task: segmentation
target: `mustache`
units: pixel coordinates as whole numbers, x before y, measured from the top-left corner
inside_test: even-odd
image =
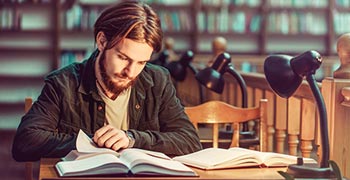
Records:
[[[127,74],[123,73],[114,73],[113,76],[114,76],[121,79],[129,80],[133,80],[134,78],[127,76]]]

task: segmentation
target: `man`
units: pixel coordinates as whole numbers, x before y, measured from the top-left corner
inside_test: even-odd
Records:
[[[106,147],[117,151],[121,149],[133,147],[157,151],[172,155],[178,155],[190,153],[201,149],[201,144],[194,128],[184,111],[180,103],[170,79],[169,74],[164,68],[147,63],[150,59],[152,52],[160,50],[162,39],[162,32],[160,28],[160,22],[156,14],[148,5],[138,2],[128,2],[120,3],[105,10],[96,21],[94,28],[94,32],[97,49],[87,61],[70,65],[64,68],[53,72],[46,77],[42,92],[30,110],[22,119],[17,131],[13,144],[12,153],[15,160],[20,161],[36,161],[43,157],[62,157],[75,148],[75,143],[79,129],[92,136],[95,143],[100,147]]]

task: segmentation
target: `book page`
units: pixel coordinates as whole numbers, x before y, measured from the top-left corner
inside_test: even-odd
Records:
[[[129,149],[125,149],[119,152],[122,153],[125,151],[138,151],[154,157],[165,159],[170,160],[171,158],[165,154],[161,152],[159,152],[147,150],[135,148],[127,148]]]
[[[99,154],[88,158],[72,161],[62,161],[58,162],[55,166],[60,176],[81,176],[85,175],[102,174],[126,174],[129,170],[127,166],[117,157],[111,154]]]
[[[181,162],[188,165],[204,169],[215,169],[228,168],[248,166],[256,166],[260,164],[259,160],[255,158],[252,154],[246,151],[238,149],[232,149],[212,148],[208,148],[193,153],[181,156],[174,157],[173,159]],[[216,157],[214,158],[207,158],[209,157]]]
[[[91,153],[104,152],[108,152],[119,155],[118,154],[117,152],[112,150],[112,149],[98,147],[93,141],[90,137],[89,137],[81,130],[79,130],[79,131],[76,142],[77,151],[83,153]]]
[[[124,162],[129,168],[133,174],[154,175],[160,174],[164,175],[189,176],[194,176],[195,174],[193,170],[192,169],[177,161],[173,161],[172,159],[167,159],[155,157],[137,149],[126,149],[121,152],[120,160]]]
[[[118,152],[111,150],[112,149],[98,147],[92,140],[92,139],[87,136],[81,129],[78,134],[77,140],[76,143],[77,150],[73,150],[66,155],[65,157],[61,158],[64,161],[69,161],[87,158],[93,156],[97,154],[114,154],[114,155],[119,157],[120,155],[124,150],[124,149]],[[149,155],[152,156],[165,159],[172,159],[163,153],[147,150],[135,148],[131,148],[129,149],[133,149],[136,151],[140,151]]]
[[[94,153],[83,153],[79,152],[76,150],[71,150],[67,155],[61,158],[61,160],[66,161],[70,161],[86,158],[94,155]]]
[[[236,152],[239,151],[244,151],[254,156],[258,159],[260,159],[260,162],[263,163],[263,166],[271,167],[282,166],[287,166],[290,164],[296,164],[297,160],[297,156],[295,156],[284,154],[272,152],[262,152],[254,150],[246,149],[244,148],[235,147],[229,149]],[[304,163],[317,163],[314,159],[308,158],[302,158],[304,159]]]
[[[263,158],[264,165],[268,167],[285,166],[287,166],[291,164],[296,164],[297,162],[297,156],[295,156],[284,154],[269,152],[261,152],[265,155],[262,156]],[[303,157],[304,163],[308,163],[317,164],[317,161],[311,158],[304,158]]]

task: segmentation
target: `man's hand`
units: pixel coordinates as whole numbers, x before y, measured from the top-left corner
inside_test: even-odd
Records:
[[[118,150],[123,148],[127,148],[129,144],[129,139],[124,131],[115,128],[110,125],[106,125],[96,131],[94,135],[93,140],[99,147],[104,147],[109,148],[115,151],[119,151]]]

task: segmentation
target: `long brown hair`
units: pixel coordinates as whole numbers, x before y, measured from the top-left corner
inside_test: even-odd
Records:
[[[153,47],[154,51],[159,52],[161,48],[163,35],[159,18],[152,8],[146,4],[142,2],[136,1],[124,1],[115,5],[111,6],[103,11],[96,21],[94,26],[94,30],[95,42],[98,32],[102,31],[104,34],[108,42],[106,48],[109,49],[113,47],[125,38],[128,38],[140,42],[145,42],[152,47]]]

